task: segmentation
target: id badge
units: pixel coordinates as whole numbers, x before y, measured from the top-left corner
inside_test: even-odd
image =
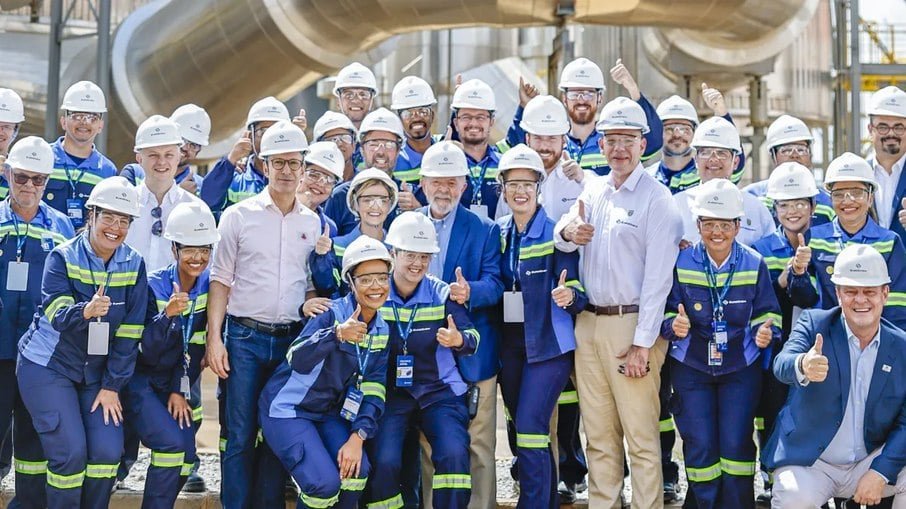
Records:
[[[504,311],[504,322],[509,323],[524,323],[524,309],[523,296],[521,291],[517,292],[505,291],[503,295]]]
[[[718,346],[716,342],[712,341],[708,343],[708,366],[722,366],[722,357],[723,355]]]
[[[356,417],[360,408],[364,396],[360,390],[350,387],[347,392],[346,397],[340,412],[341,417],[349,421],[353,421]]]
[[[71,199],[67,199],[66,203],[67,209],[67,215],[73,222],[75,226],[76,221],[80,227],[83,219],[83,213],[84,201],[79,198],[73,198]]]
[[[469,210],[477,215],[482,218],[489,219],[488,210],[487,205],[479,204],[470,204]]]
[[[6,290],[11,291],[27,291],[29,263],[25,262],[10,261],[8,265],[8,271],[6,285]]]
[[[712,321],[713,339],[717,346],[719,352],[727,352],[728,342],[727,321]]]
[[[397,355],[396,370],[396,387],[411,387],[413,384],[414,360],[413,356],[409,355]]]
[[[107,355],[109,346],[109,322],[101,322],[93,321],[89,322],[88,339],[88,344],[87,351],[88,355]]]
[[[180,392],[184,395],[186,399],[190,398],[191,391],[190,386],[190,381],[188,375],[183,375],[180,380]]]
[[[41,244],[43,252],[50,252],[54,248],[54,244],[53,237],[48,233],[43,233],[41,239]]]

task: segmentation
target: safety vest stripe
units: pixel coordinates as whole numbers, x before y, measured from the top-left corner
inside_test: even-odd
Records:
[[[722,471],[728,475],[741,476],[754,476],[756,469],[756,465],[754,461],[747,462],[731,460],[721,457],[720,460],[720,466]]]
[[[327,508],[335,505],[338,501],[339,493],[327,498],[323,498],[312,496],[302,492],[300,496],[301,501],[308,507],[316,509]]]
[[[71,171],[69,175],[78,183],[83,183],[93,185],[97,185],[104,178],[89,171],[85,171],[81,176],[76,172]],[[49,178],[53,180],[59,180],[69,182],[69,178],[67,176],[65,168],[54,168]],[[78,181],[74,179],[78,177]]]
[[[511,148],[506,139],[502,139],[496,143],[496,147],[501,154],[505,153],[507,151]]]
[[[892,306],[906,306],[906,293],[902,292],[896,292],[890,291],[888,297],[885,307]]]
[[[47,483],[51,486],[58,489],[70,489],[79,488],[83,485],[86,474],[86,470],[70,475],[57,474],[48,469],[47,472]]]
[[[830,241],[822,239],[813,239],[809,240],[809,246],[813,249],[823,251],[834,254],[839,254],[843,248],[852,245],[869,245],[875,248],[879,253],[884,254],[892,252],[895,240],[862,243],[854,242],[848,242],[844,243],[836,241]]]
[[[194,466],[194,463],[185,463],[181,466],[180,475],[181,477],[185,477],[191,474],[191,472]]]
[[[664,316],[664,320],[666,320],[678,316],[678,313],[676,312],[665,312]]]
[[[764,206],[769,209],[773,208],[774,201],[773,199],[767,196],[761,196],[759,199]]]
[[[119,325],[115,334],[115,337],[118,337],[132,339],[141,339],[142,333],[144,329],[144,325],[140,324],[126,324],[124,323]]]
[[[518,448],[539,449],[547,448],[550,443],[550,439],[549,435],[516,433],[516,443]]]
[[[29,224],[26,231],[16,234],[15,225],[8,225],[0,227],[0,236],[8,235],[14,238],[21,236],[31,238],[37,240],[43,240],[45,236],[49,236],[53,240],[55,245],[61,244],[67,240],[66,237],[59,233],[39,227],[33,224]]]
[[[258,193],[251,192],[247,192],[228,190],[228,201],[232,203],[237,203],[256,195]]]
[[[465,333],[463,334],[468,333],[474,336],[476,345],[475,346],[475,351],[478,351],[480,344],[481,340],[481,336],[477,329],[473,328],[469,328],[471,329],[465,329],[461,332]]]
[[[109,478],[115,478],[120,463],[114,464],[87,464],[86,469],[86,478],[92,478],[102,479]]]
[[[219,449],[220,453],[225,452],[227,444],[227,439],[225,438],[220,438],[219,441]]]
[[[675,430],[675,424],[673,418],[669,416],[669,418],[659,421],[659,431],[663,433],[664,432],[671,432]]]
[[[764,431],[764,426],[765,426],[763,417],[756,417],[754,420],[754,427],[756,431]]]
[[[206,310],[208,295],[209,294],[205,293],[197,296],[194,302],[194,312],[197,313]],[[157,299],[155,301],[159,312],[164,312],[169,301]],[[188,316],[191,311],[191,305],[181,314],[184,316]]]
[[[389,334],[372,334],[370,340],[371,344],[370,349],[372,351],[380,351],[386,348],[389,341]]]
[[[42,475],[47,473],[47,461],[30,461],[22,460],[18,458],[14,458],[14,466],[16,474],[33,475]]]
[[[192,420],[196,422],[199,422],[203,420],[203,405],[202,407],[201,405],[197,407],[192,409]]]
[[[342,258],[344,256],[346,247],[340,246],[334,243],[334,248],[333,246],[335,256]]]
[[[573,390],[571,391],[563,391],[558,398],[557,405],[571,404],[578,404],[578,395],[577,391]]]
[[[100,271],[92,271],[70,263],[66,263],[67,273],[68,277],[86,284],[93,285],[97,282],[107,282],[107,273]],[[135,284],[138,278],[138,272],[115,272],[110,274],[109,287],[115,287],[130,286]]]
[[[750,326],[755,326],[760,324],[766,322],[769,318],[773,320],[773,325],[779,327],[782,322],[782,318],[779,314],[768,312],[750,320]]]
[[[432,484],[432,489],[472,489],[471,474],[439,474],[435,473]]]
[[[189,341],[190,344],[202,345],[206,345],[206,330],[202,330],[194,333],[191,337]]]
[[[402,497],[399,493],[394,496],[384,500],[376,502],[369,503],[366,505],[367,509],[399,509],[404,506]]]
[[[836,217],[836,213],[832,207],[827,205],[822,204],[818,204],[815,209],[815,215],[823,216],[831,220],[832,220]]]
[[[493,167],[488,167],[485,172],[484,180],[495,180],[498,174],[498,169]],[[482,167],[479,165],[470,168],[470,173],[472,178],[476,178],[481,175]]]
[[[74,304],[74,297],[67,295],[66,295],[55,298],[45,309],[45,317],[50,321],[52,321],[56,314],[63,308]]]
[[[374,382],[363,382],[361,385],[361,390],[364,396],[373,396],[378,398],[383,401],[385,401],[386,395],[386,390],[385,386],[380,383]]]
[[[166,468],[181,468],[184,461],[185,452],[171,453],[157,451],[151,450],[151,466]]]
[[[579,280],[568,280],[565,285],[567,287],[571,288],[575,288],[576,290],[584,292],[585,291],[584,287]]]
[[[678,279],[681,284],[689,284],[708,287],[709,285],[706,273],[702,271],[687,269],[682,269],[676,268]],[[753,285],[757,284],[758,271],[738,271],[733,274],[733,278],[731,282],[731,286],[740,286]],[[725,284],[729,273],[719,273],[717,276],[717,285],[721,286]]]
[[[716,479],[721,476],[721,463],[719,462],[710,466],[701,468],[696,468],[686,465],[687,475],[687,479],[691,482],[708,482]]]
[[[410,182],[415,181],[420,179],[420,167],[418,168],[413,168],[405,170],[394,170],[393,175],[394,178],[400,181],[406,182]]]
[[[414,321],[424,321],[443,320],[445,317],[445,305],[420,308],[418,307]],[[396,321],[392,307],[381,307],[381,317],[386,321]],[[399,311],[399,319],[404,322],[408,322],[412,313],[412,309],[402,308]]]
[[[365,488],[367,481],[367,477],[365,478],[346,478],[341,481],[341,490],[350,491],[361,491]]]
[[[769,270],[775,270],[782,271],[786,269],[788,263],[791,258],[789,257],[763,257],[764,260]]]
[[[519,254],[519,259],[523,260],[540,257],[553,254],[554,250],[554,242],[552,241],[547,242],[527,247],[521,248]]]

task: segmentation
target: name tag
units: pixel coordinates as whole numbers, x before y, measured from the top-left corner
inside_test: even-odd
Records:
[[[350,387],[347,392],[347,394],[340,412],[341,417],[349,421],[353,421],[356,417],[360,408],[364,395],[360,390]]]
[[[109,347],[109,322],[101,322],[93,321],[89,323],[87,351],[88,355],[107,355]]]
[[[10,261],[8,265],[8,271],[6,285],[6,289],[9,291],[26,291],[27,289],[29,264],[28,262],[22,262]]]
[[[180,391],[188,401],[191,395],[190,384],[189,376],[185,375],[180,378]]]
[[[67,199],[66,203],[67,209],[67,214],[72,221],[74,225],[81,226],[83,219],[84,200],[77,198],[73,198],[71,199]]]
[[[396,387],[410,387],[413,385],[414,359],[412,355],[397,355],[396,370]]]
[[[728,342],[727,321],[712,321],[713,338],[714,342],[720,352],[727,352]]]
[[[41,240],[41,245],[44,252],[50,252],[54,248],[54,244],[53,237],[48,233],[43,233]]]
[[[504,311],[504,322],[509,323],[524,323],[524,306],[523,295],[521,291],[517,292],[505,291],[503,295]]]
[[[710,341],[708,345],[708,366],[722,366],[722,353],[719,349],[718,345],[714,341]]]
[[[469,210],[477,215],[482,218],[489,218],[488,211],[488,206],[481,204],[470,204]]]

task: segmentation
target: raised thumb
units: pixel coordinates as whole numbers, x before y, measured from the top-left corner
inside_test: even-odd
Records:
[[[805,239],[803,234],[801,233],[800,232],[797,236],[797,237],[799,244],[800,247],[805,247],[806,245]]]
[[[177,282],[173,282],[172,284],[173,288],[173,293],[175,294],[180,293],[180,287],[178,283]]]
[[[456,276],[457,282],[464,282],[464,278],[462,272],[461,267],[458,266],[455,270],[455,274]]]
[[[250,139],[251,137],[251,132],[248,130],[247,130],[243,132],[241,137],[244,139]]]
[[[818,333],[816,336],[815,343],[812,349],[815,352],[819,355],[822,355],[823,345],[823,338],[822,334]]]
[[[709,88],[707,84],[708,83],[702,82],[701,90],[703,91],[703,92]]]
[[[679,304],[678,308],[678,312],[679,316],[687,317],[686,316],[686,314],[685,309],[683,304]]]
[[[452,314],[448,314],[447,321],[448,325],[448,329],[452,330],[456,330],[457,328],[452,316]]]
[[[401,185],[401,190],[405,192],[411,192],[411,185],[407,182],[403,182]]]
[[[323,227],[322,236],[324,237],[328,237],[329,239],[330,229],[328,224],[325,220],[325,223]]]
[[[351,316],[351,318],[357,321],[358,321],[362,310],[360,303],[359,305],[358,303],[356,308]]]
[[[580,219],[582,222],[586,222],[585,208],[584,201],[580,200],[578,200],[578,215]]]
[[[762,325],[761,327],[763,328],[767,328],[767,329],[771,328],[773,324],[773,320],[772,318],[768,318]]]
[[[520,76],[519,79],[519,87],[522,88],[523,88],[525,84],[522,76]]]
[[[558,286],[565,286],[566,282],[567,274],[567,270],[563,269],[560,274],[559,283],[558,281]]]
[[[906,197],[904,197],[901,201],[901,207],[905,209],[906,209]]]
[[[101,283],[96,293],[97,296],[104,297],[105,287],[104,283]]]

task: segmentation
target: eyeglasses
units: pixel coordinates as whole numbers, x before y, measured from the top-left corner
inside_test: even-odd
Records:
[[[202,258],[209,257],[213,249],[209,246],[197,247],[191,247],[179,246],[176,251],[181,255],[183,255],[188,258]]]
[[[199,144],[183,139],[183,143],[182,148],[188,151],[190,151],[197,152],[201,150],[202,146]]]
[[[703,221],[699,220],[698,222],[700,230],[704,233],[714,233],[718,232],[725,233],[730,233],[736,228],[737,222],[736,220],[730,221]]]
[[[414,263],[418,262],[424,264],[428,264],[432,256],[431,254],[423,253],[419,253],[407,251],[399,251],[404,261],[408,263]]]
[[[456,118],[463,122],[467,124],[476,121],[480,123],[484,123],[490,121],[490,115],[482,114],[477,115],[457,115]]]
[[[831,198],[835,201],[843,201],[847,199],[854,201],[864,201],[870,192],[866,189],[862,188],[851,188],[849,189],[840,189],[831,191]]]
[[[29,176],[22,173],[13,172],[13,178],[16,184],[25,186],[30,180],[35,187],[43,187],[48,179],[48,175],[41,175]]]
[[[351,144],[353,141],[353,136],[350,134],[339,134],[329,137],[322,137],[322,141],[334,142],[336,144]]]
[[[881,135],[885,135],[889,134],[892,129],[895,135],[900,136],[906,133],[906,125],[899,123],[892,126],[886,124],[880,123],[882,124],[871,124],[876,131]]]
[[[696,157],[705,160],[715,158],[719,161],[728,161],[733,155],[731,151],[726,149],[710,148],[705,148],[701,149],[696,149]]]
[[[388,206],[391,200],[390,196],[370,195],[365,195],[356,197],[357,203],[359,203],[359,206],[372,207],[378,206],[379,207],[383,207]]]
[[[786,145],[777,149],[778,154],[786,157],[797,156],[804,156],[810,154],[810,147],[803,145]]]
[[[132,221],[132,217],[104,210],[101,210],[97,215],[97,220],[104,226],[110,227],[115,225],[123,229],[128,229],[128,228]]]
[[[303,175],[305,179],[312,183],[328,185],[332,186],[336,183],[337,179],[331,175],[326,174],[320,171],[313,169],[307,169]]]
[[[431,108],[427,107],[419,107],[403,110],[399,113],[402,120],[408,120],[413,117],[428,118],[432,113]]]
[[[803,211],[811,207],[811,201],[807,200],[786,200],[782,201],[775,201],[774,205],[777,211],[782,212],[799,211]]]
[[[669,134],[684,135],[689,135],[693,133],[692,127],[684,125],[669,125],[664,127],[664,131]]]
[[[157,220],[152,224],[151,232],[155,236],[160,236],[162,233],[162,219],[161,221],[162,213],[162,208],[158,206],[153,208],[151,212],[152,217]]]
[[[624,136],[619,138],[615,138],[611,136],[605,136],[605,145],[610,148],[619,147],[630,147],[640,140],[640,136]]]
[[[92,124],[100,120],[101,115],[96,113],[73,113],[71,112],[67,114],[69,118],[78,123],[85,123]]]
[[[373,274],[366,274],[355,276],[353,276],[353,280],[359,285],[363,287],[368,287],[379,286],[383,287],[389,285],[390,273],[375,273]]]
[[[290,171],[295,172],[300,171],[303,166],[303,161],[300,159],[291,159],[287,160],[283,159],[268,159],[269,164],[274,170],[279,171],[283,170],[287,165]]]
[[[369,100],[373,97],[373,93],[369,90],[344,90],[340,93],[340,97],[345,100],[350,101],[354,100],[365,101]]]
[[[508,181],[504,183],[505,191],[512,193],[516,193],[521,192],[528,193],[536,191],[538,186],[538,183],[534,181]]]
[[[394,140],[386,140],[374,139],[372,140],[364,141],[362,144],[363,147],[370,150],[377,150],[386,148],[392,150],[397,150],[399,146],[398,142]]]
[[[19,125],[10,123],[0,122],[0,132],[11,133],[15,131],[19,127],[17,126]]]
[[[590,101],[596,97],[599,92],[595,91],[567,91],[565,95],[568,100],[572,101],[581,100]]]

